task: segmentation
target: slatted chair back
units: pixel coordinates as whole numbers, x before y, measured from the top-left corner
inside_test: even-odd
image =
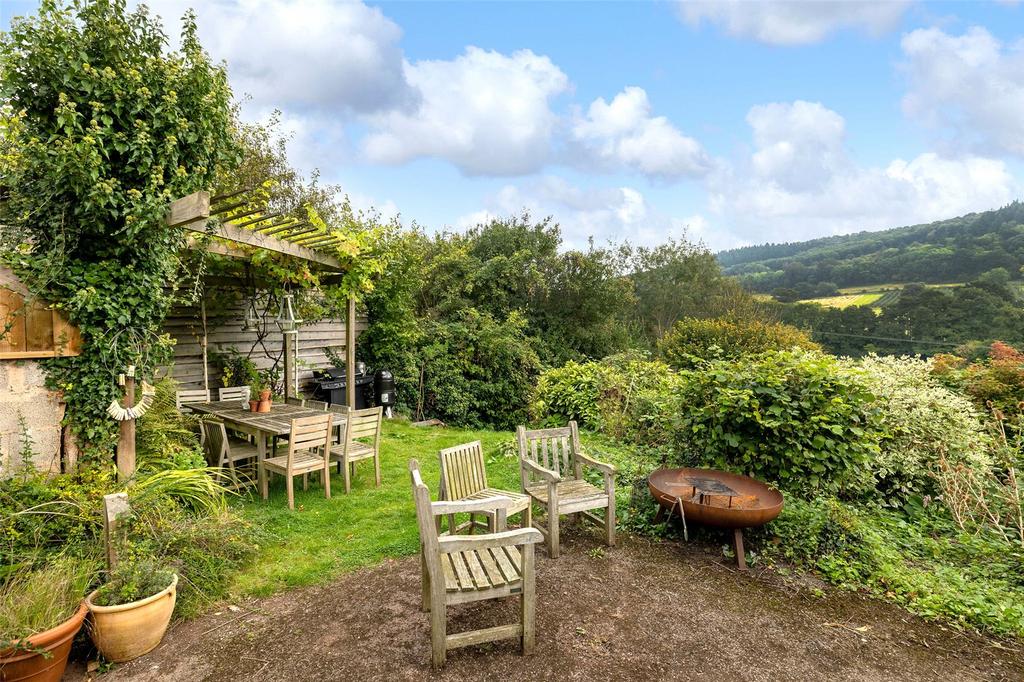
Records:
[[[441,481],[441,498],[449,500],[460,500],[488,487],[485,465],[481,441],[467,443],[440,450]]]
[[[564,479],[581,477],[581,467],[574,454],[581,449],[576,421],[570,421],[566,427],[532,430],[527,430],[522,426],[517,427],[517,440],[520,458],[529,460],[544,468],[559,474]],[[524,489],[533,483],[534,475],[521,468],[522,485]]]
[[[422,559],[427,568],[428,574],[431,582],[439,581],[444,585],[438,542],[438,532],[432,509],[429,490],[422,479],[417,459],[409,460],[409,466],[418,523]]]
[[[345,415],[347,416],[352,410],[348,405],[340,404],[336,404],[330,403],[327,408],[328,409],[336,414]]]
[[[210,402],[210,393],[208,389],[188,389],[186,390],[180,390],[176,392],[176,407],[180,412],[184,406],[188,412],[187,405],[197,403]]]
[[[329,465],[331,434],[333,416],[330,412],[320,415],[291,419],[291,425],[287,457],[287,469],[292,470],[296,451],[305,450],[313,451],[320,450],[325,462],[325,467]]]
[[[216,467],[221,466],[228,453],[228,437],[224,423],[210,420],[202,422],[201,426],[204,434],[209,458],[208,461],[210,465]]]
[[[247,402],[251,399],[250,390],[250,386],[241,386],[237,387],[223,387],[218,390],[218,399],[221,401],[235,400]]]
[[[379,445],[383,408],[376,407],[359,410],[351,410],[346,416],[347,426],[347,437],[352,440],[366,439],[373,438],[373,444],[375,448]]]
[[[305,401],[305,407],[315,410],[320,410],[327,411],[329,406],[327,402],[318,400],[309,399]]]
[[[306,405],[306,400],[302,398],[289,396],[290,397],[286,397],[286,404],[302,407]]]

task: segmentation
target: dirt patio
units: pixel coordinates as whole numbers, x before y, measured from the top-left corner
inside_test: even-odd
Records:
[[[997,643],[924,622],[897,607],[817,585],[813,579],[794,580],[754,570],[742,575],[726,564],[716,547],[673,543],[655,544],[624,537],[621,546],[602,551],[586,531],[568,532],[562,557],[552,562],[538,550],[537,650],[532,657],[521,658],[513,641],[449,652],[448,665],[436,678],[446,680],[551,679],[630,679],[813,680],[902,681],[947,679],[1018,681],[1024,679],[1024,650],[1016,643]],[[174,627],[157,651],[99,677],[101,681],[144,680],[198,681],[203,680],[418,680],[430,676],[428,618],[419,611],[419,559],[408,558],[352,573],[326,586],[291,591],[266,599],[247,602]],[[517,600],[501,603],[469,605],[449,610],[449,631],[513,622]],[[65,679],[87,679],[78,668]]]

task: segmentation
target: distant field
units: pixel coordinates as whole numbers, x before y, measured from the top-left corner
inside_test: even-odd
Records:
[[[884,296],[882,292],[870,293],[847,294],[829,297],[810,299],[801,302],[816,303],[826,307],[843,308],[854,306],[873,305]]]

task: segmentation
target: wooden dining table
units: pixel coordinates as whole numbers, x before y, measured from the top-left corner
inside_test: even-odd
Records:
[[[278,437],[290,435],[291,421],[298,418],[323,415],[324,410],[285,403],[273,403],[270,412],[250,412],[248,401],[244,403],[238,400],[225,400],[202,403],[189,403],[188,408],[193,411],[211,416],[221,421],[231,430],[253,436],[256,442],[258,457],[261,461],[267,457],[267,441]],[[334,426],[339,426],[347,420],[344,414],[332,413]],[[258,467],[259,473],[262,478],[262,467]]]

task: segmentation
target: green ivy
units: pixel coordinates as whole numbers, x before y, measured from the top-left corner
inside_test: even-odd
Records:
[[[180,52],[168,52],[165,32],[144,6],[129,12],[123,0],[75,0],[69,3],[45,1],[35,16],[13,19],[10,30],[0,36],[0,95],[7,115],[0,172],[6,197],[0,218],[13,228],[5,233],[2,256],[36,296],[56,304],[83,333],[82,355],[45,361],[49,387],[62,391],[68,406],[66,420],[87,450],[101,455],[111,449],[117,428],[104,409],[120,393],[114,378],[129,365],[136,365],[144,377],[170,358],[171,339],[160,331],[182,274],[180,257],[185,245],[185,231],[165,226],[166,207],[172,200],[215,185],[215,180],[239,161],[234,139],[231,94],[224,67],[213,65],[199,44],[193,14],[184,17]]]

